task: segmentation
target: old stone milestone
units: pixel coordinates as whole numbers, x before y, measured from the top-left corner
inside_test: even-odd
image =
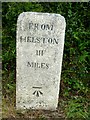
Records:
[[[56,110],[56,109],[58,105],[58,101],[60,85],[60,80],[62,61],[64,44],[65,28],[66,25],[64,17],[59,14],[42,13],[32,12],[24,12],[19,15],[17,23],[17,42],[16,46],[17,52],[17,58],[16,77],[16,108],[19,109],[39,109],[52,110]]]

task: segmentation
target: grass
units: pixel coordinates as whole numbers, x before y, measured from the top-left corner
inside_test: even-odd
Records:
[[[10,96],[3,97],[2,110],[3,115],[2,113],[3,118],[21,118],[19,119],[24,118],[35,118],[39,120],[48,120],[52,118],[57,118],[61,119],[60,118],[74,120],[76,117],[76,120],[79,120],[77,119],[81,120],[85,119],[86,120],[90,120],[90,100],[85,98],[81,96],[75,96],[68,99],[69,98],[65,99],[65,98],[61,96],[59,99],[58,109],[56,111],[42,110],[26,110],[24,111],[16,110],[15,105],[15,94],[13,94]]]
[[[52,118],[65,118],[65,115],[63,109],[64,111],[63,107],[64,109],[65,102],[64,101],[60,99],[59,101],[59,105],[58,110],[54,111],[44,110],[28,110],[22,111],[16,110],[15,105],[15,95],[13,94],[14,95],[10,96],[3,97],[2,110],[2,114],[3,118],[36,118],[42,120]]]

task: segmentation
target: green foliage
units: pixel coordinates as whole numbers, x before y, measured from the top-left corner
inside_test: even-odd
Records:
[[[69,100],[67,106],[65,110],[66,110],[66,116],[67,118],[78,119],[83,120],[81,119],[89,120],[89,114],[88,105],[86,99],[81,97],[82,98],[76,97],[75,96],[73,100],[72,98],[70,101]]]
[[[87,118],[88,116],[88,111],[85,107],[85,101],[79,101],[82,99],[76,99],[72,100],[71,96],[83,96],[83,98],[90,96],[90,87],[89,89],[90,83],[90,77],[89,73],[90,67],[89,63],[90,61],[89,48],[90,44],[89,37],[90,33],[89,28],[90,30],[90,26],[89,21],[90,23],[89,3],[62,3],[58,2],[58,3],[53,2],[41,3],[33,3],[29,2],[25,3],[9,2],[11,3],[2,3],[2,27],[3,25],[2,34],[2,42],[3,46],[2,51],[3,57],[2,55],[3,65],[3,91],[4,95],[8,95],[6,94],[13,95],[10,93],[15,93],[15,86],[16,80],[15,76],[16,72],[15,73],[16,65],[16,27],[18,15],[23,12],[28,11],[56,13],[64,16],[66,20],[65,44],[64,51],[63,61],[61,81],[63,83],[63,87],[61,86],[62,95],[63,95],[65,99],[69,99],[70,100],[66,108],[67,116],[68,118],[72,118],[76,117],[81,118]]]

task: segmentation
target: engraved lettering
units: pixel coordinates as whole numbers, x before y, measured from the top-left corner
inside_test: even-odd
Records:
[[[41,56],[43,56],[45,50],[36,50],[36,55]]]
[[[51,25],[51,26],[47,24],[46,26],[46,30],[49,30],[47,29],[52,30],[53,30],[53,25]]]
[[[27,66],[31,68],[37,68],[48,69],[49,68],[49,64],[45,63],[41,63],[33,62],[27,62]]]
[[[30,22],[29,25],[29,29],[36,30],[53,30],[53,25],[48,24],[44,24],[34,23]]]
[[[33,23],[31,23],[33,22],[29,23],[29,29],[32,29],[33,27]]]
[[[26,36],[28,37],[25,36],[25,37],[20,36],[20,40],[19,40],[22,44],[22,42],[35,43],[48,44],[58,44],[58,39],[54,38],[50,38],[40,37]]]
[[[39,24],[35,23],[34,29],[38,29],[38,25]]]
[[[43,23],[41,26],[42,31],[43,29],[44,31],[46,27]]]

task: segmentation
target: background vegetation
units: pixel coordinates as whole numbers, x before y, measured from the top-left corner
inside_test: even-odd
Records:
[[[20,116],[26,117],[24,116],[30,117],[34,115],[35,116],[39,118],[37,119],[42,119],[44,120],[46,116],[46,112],[42,112],[42,111],[35,112],[33,111],[34,114],[31,113],[32,111],[23,114],[15,110],[15,96],[16,80],[15,76],[16,62],[16,26],[18,15],[24,11],[43,12],[56,13],[60,14],[64,16],[66,20],[65,44],[62,70],[61,83],[61,89],[60,94],[58,111],[54,114],[52,113],[48,113],[48,116],[51,115],[50,117],[55,117],[60,116],[63,118],[79,119],[83,119],[90,120],[90,71],[89,73],[90,63],[89,65],[90,60],[89,51],[90,41],[89,37],[90,33],[90,20],[90,15],[89,11],[90,5],[89,3],[41,3],[17,3],[11,2],[13,3],[3,3],[2,6],[2,31],[3,35],[2,38],[2,42],[3,46],[2,51],[3,57],[2,55],[3,63],[3,113],[3,117],[22,117]]]

